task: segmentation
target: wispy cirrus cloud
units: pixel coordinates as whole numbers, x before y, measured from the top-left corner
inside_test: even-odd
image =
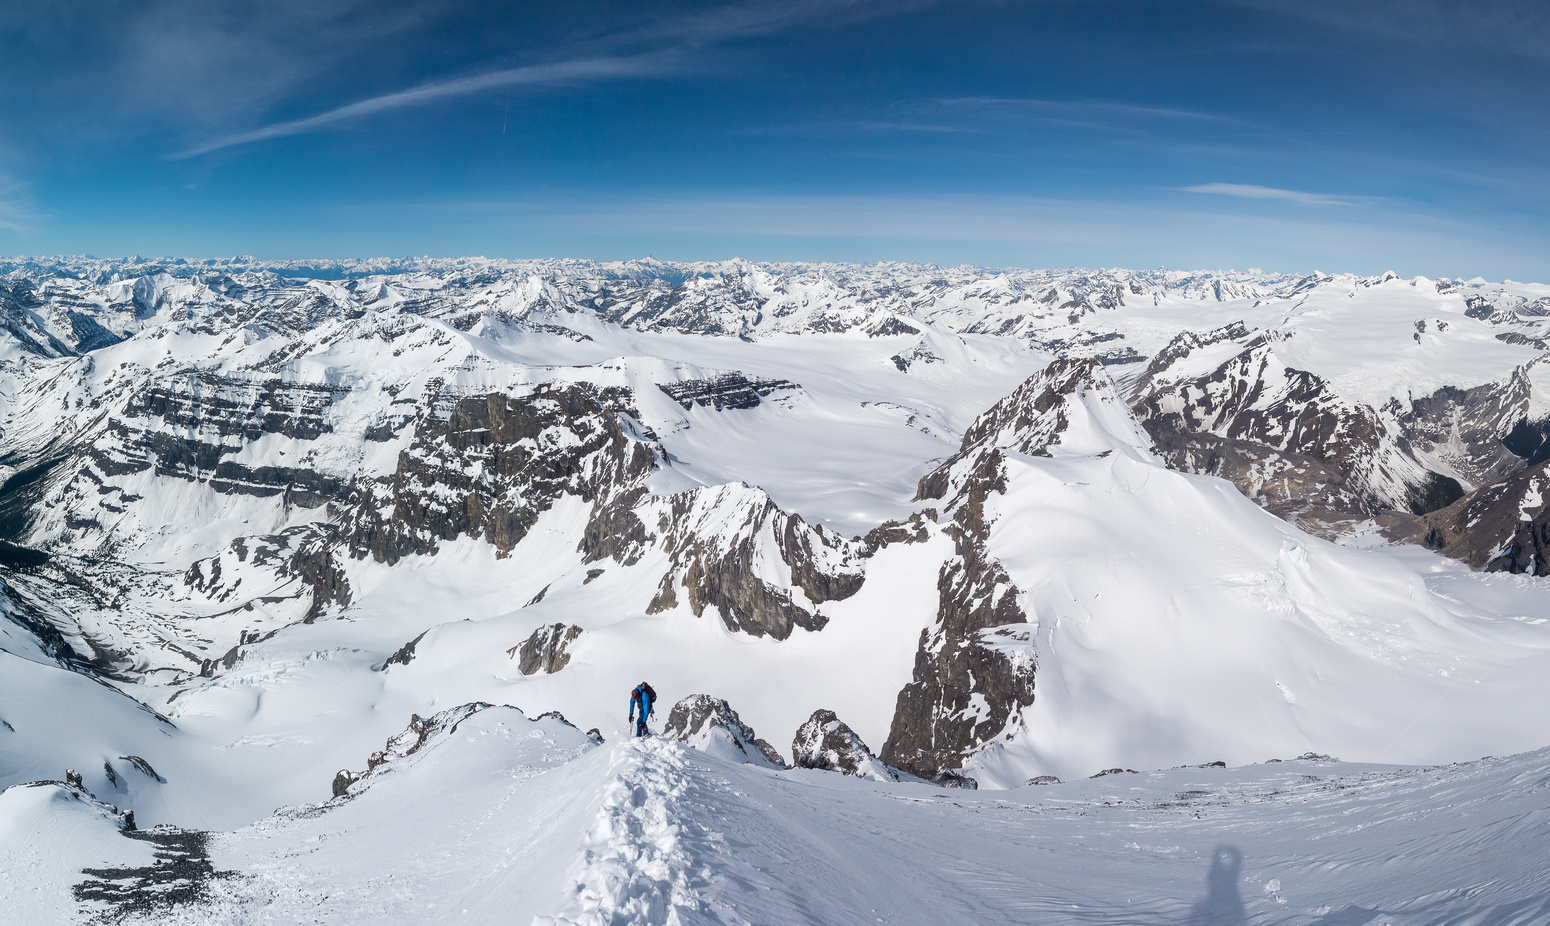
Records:
[[[526,88],[535,90],[602,81],[663,75],[687,70],[690,51],[739,38],[774,33],[800,22],[817,21],[832,25],[934,4],[937,0],[911,0],[889,3],[882,0],[793,0],[781,4],[755,3],[730,6],[694,15],[669,17],[584,41],[568,50],[570,54],[546,63],[497,69],[460,78],[426,82],[410,88],[364,99],[304,118],[274,123],[251,130],[224,135],[171,154],[168,159],[183,160],[241,145],[282,137],[317,132],[370,115],[498,89]]]
[[[1208,183],[1180,188],[1183,192],[1223,195],[1245,199],[1289,201],[1307,205],[1353,205],[1350,200],[1331,195],[1245,184],[1221,183]]]
[[[1234,3],[1345,30],[1353,30],[1375,36],[1429,46],[1480,48],[1542,61],[1550,60],[1550,6],[1540,0],[1368,0],[1359,4],[1344,0],[1230,0]]]
[[[1221,132],[1233,127],[1248,127],[1248,123],[1222,115],[1192,110],[1106,100],[1067,100],[1030,98],[968,96],[960,97],[939,97],[902,101],[866,118],[837,117],[804,123],[767,126],[754,131],[761,134],[901,133],[951,135],[1012,135],[1052,126],[1096,131],[1109,134],[1170,135],[1193,132],[1193,126],[1216,125]]]
[[[13,178],[7,173],[0,171],[0,230],[17,233],[25,233],[33,229],[38,220],[42,218],[38,213],[27,185]]]
[[[597,57],[504,69],[452,80],[429,82],[405,90],[366,99],[305,118],[271,124],[254,130],[222,136],[169,156],[174,160],[188,159],[230,147],[286,136],[315,132],[341,123],[386,111],[427,104],[444,99],[500,88],[524,88],[537,89],[610,79],[657,75],[674,70],[678,63],[677,56],[670,52],[645,54],[631,57]]]
[[[1102,100],[1063,100],[1031,98],[976,97],[936,98],[933,103],[945,108],[999,110],[1062,117],[1090,117],[1097,116],[1233,123],[1239,121],[1219,115],[1184,109]]]

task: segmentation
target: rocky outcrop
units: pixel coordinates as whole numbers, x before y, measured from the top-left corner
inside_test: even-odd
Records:
[[[352,785],[360,780],[359,776],[350,770],[342,769],[337,772],[332,782],[331,789],[332,797],[337,798],[344,796]]]
[[[1550,575],[1550,462],[1541,463],[1507,478],[1485,485],[1449,506],[1418,519],[1391,526],[1386,532],[1394,539],[1415,541],[1480,569],[1538,576]]]
[[[431,417],[418,427],[409,448],[401,453],[395,474],[370,488],[353,508],[347,534],[353,555],[393,563],[407,555],[435,553],[440,542],[467,536],[480,537],[502,551],[510,551],[560,495],[568,493],[594,503],[632,488],[650,473],[654,459],[650,446],[628,435],[617,417],[586,390],[573,385],[547,384],[519,397],[500,393],[456,399],[444,417]]]
[[[415,754],[432,742],[441,740],[455,732],[459,724],[474,714],[494,706],[486,702],[471,702],[439,712],[427,719],[413,713],[407,728],[387,740],[383,749],[373,753],[368,759],[366,769],[358,774],[347,769],[337,772],[331,789],[336,798],[347,796],[355,785],[370,779],[395,763]]]
[[[753,764],[773,768],[787,768],[785,762],[773,746],[758,737],[725,700],[698,693],[682,699],[673,706],[662,734],[672,737],[692,747],[730,761]]]
[[[1282,480],[1268,495],[1282,510],[1350,506],[1350,513],[1368,517],[1388,508],[1421,512],[1444,506],[1464,492],[1454,478],[1430,471],[1417,460],[1411,444],[1393,415],[1342,399],[1318,375],[1286,366],[1275,354],[1273,337],[1261,333],[1238,342],[1246,333],[1233,325],[1206,336],[1180,335],[1148,366],[1133,406],[1170,467],[1228,477],[1250,498],[1266,497],[1266,486]],[[1210,435],[1216,440],[1196,440],[1193,435]]]
[[[727,409],[748,409],[758,407],[764,398],[780,391],[797,390],[801,387],[787,380],[750,378],[735,370],[709,379],[687,380],[659,384],[658,388],[686,410],[697,406],[714,408],[717,412]]]
[[[778,508],[764,491],[736,484],[679,493],[665,499],[653,499],[637,512],[646,521],[654,520],[672,565],[648,611],[658,611],[677,606],[680,590],[696,617],[713,608],[729,630],[784,640],[797,628],[819,631],[828,621],[817,609],[824,602],[848,598],[862,587],[866,547]],[[768,581],[772,576],[786,580],[778,584]]]
[[[922,342],[889,358],[890,360],[900,372],[908,372],[917,365],[939,363],[943,360]]]
[[[878,759],[855,732],[831,711],[821,709],[816,711],[796,731],[792,745],[793,763],[798,768],[827,770],[858,777],[887,782],[900,780],[899,772]]]
[[[403,645],[385,660],[380,668],[383,672],[395,665],[408,665],[415,657],[418,645],[424,638],[429,631],[424,631]]]
[[[985,517],[985,499],[1006,487],[1000,457],[992,448],[977,455],[981,466],[970,471],[955,493],[960,502],[946,531],[954,540],[954,554],[942,565],[937,582],[938,601],[936,622],[922,632],[910,683],[900,691],[882,756],[885,762],[931,779],[960,766],[981,746],[1008,731],[1034,701],[1036,668],[1027,618],[1017,602],[1017,589],[1003,567],[986,550],[990,526]]]
[[[524,642],[514,649],[513,654],[517,658],[519,670],[523,675],[533,675],[538,673],[553,674],[563,669],[570,662],[569,644],[581,636],[583,631],[579,626],[556,623],[538,627]]]
[[[862,539],[868,553],[873,554],[884,547],[895,544],[910,544],[926,542],[933,535],[927,523],[936,521],[937,513],[935,509],[927,509],[913,514],[904,521],[890,520],[872,529]]]

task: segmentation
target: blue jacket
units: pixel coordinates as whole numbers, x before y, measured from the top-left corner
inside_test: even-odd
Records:
[[[652,705],[650,695],[642,688],[638,686],[632,691],[630,703],[630,714],[632,718],[635,714],[637,704],[640,704],[640,714],[642,721],[650,716]]]

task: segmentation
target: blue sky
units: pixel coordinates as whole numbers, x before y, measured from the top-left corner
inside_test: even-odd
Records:
[[[0,10],[0,253],[17,254],[320,257],[432,255],[897,260],[1029,266],[1252,267],[1550,280],[1550,3],[1488,0],[952,2],[631,3],[578,0],[525,3],[261,0],[56,0]]]

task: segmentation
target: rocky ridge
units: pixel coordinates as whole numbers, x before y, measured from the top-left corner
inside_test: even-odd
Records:
[[[986,549],[993,518],[986,503],[1005,490],[1007,453],[1046,457],[1056,450],[1074,453],[1143,452],[1145,436],[1129,417],[1113,383],[1097,360],[1062,360],[1030,378],[1012,394],[981,415],[968,427],[959,451],[921,479],[917,498],[942,500],[955,553],[942,565],[937,581],[938,603],[935,625],[922,632],[911,681],[900,693],[889,734],[880,756],[887,762],[928,779],[959,768],[980,746],[1017,730],[1023,711],[1034,702],[1036,669],[1026,615],[1018,603],[1018,590],[1005,569]]]

